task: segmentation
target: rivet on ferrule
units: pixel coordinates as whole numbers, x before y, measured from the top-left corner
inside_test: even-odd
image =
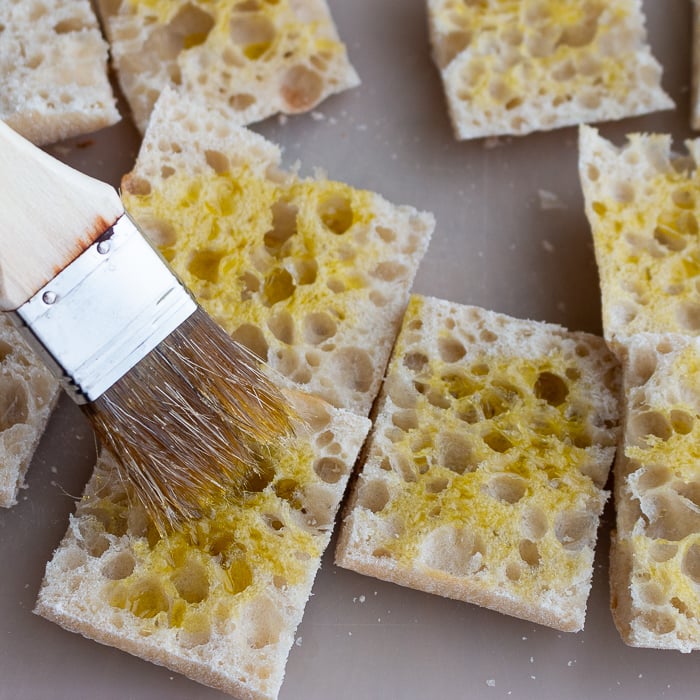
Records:
[[[97,252],[102,255],[106,254],[110,251],[111,247],[109,241],[103,240],[98,243],[96,247]]]
[[[45,304],[50,305],[54,304],[57,300],[57,294],[52,291],[47,291],[43,293],[42,299]]]

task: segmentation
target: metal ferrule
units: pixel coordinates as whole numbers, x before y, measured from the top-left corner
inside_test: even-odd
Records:
[[[144,238],[126,213],[93,244],[20,308],[15,313],[25,334],[77,403],[94,401],[158,345],[196,310],[196,303],[159,255]]]

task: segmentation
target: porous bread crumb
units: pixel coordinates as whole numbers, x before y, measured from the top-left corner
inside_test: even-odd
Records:
[[[661,69],[646,42],[645,20],[641,0],[485,0],[478,2],[463,0],[427,0],[433,57],[442,75],[450,115],[457,139],[465,139],[503,134],[522,134],[574,124],[617,119],[674,107],[673,102],[660,87]]]
[[[637,334],[627,342],[624,365],[624,386],[627,405],[623,448],[619,452],[615,467],[616,530],[611,553],[611,605],[615,622],[625,642],[633,646],[672,649],[688,652],[700,648],[700,467],[697,462],[700,445],[700,339],[667,334]]]
[[[291,114],[310,110],[328,96],[359,84],[359,79],[348,59],[345,46],[340,40],[325,0],[137,0],[96,0],[110,42],[120,84],[129,103],[137,126],[143,132],[156,99],[165,86],[178,86],[183,102],[197,96],[212,105],[230,109],[229,118],[239,124],[255,122],[279,112]]]
[[[377,405],[376,418],[358,478],[351,491],[336,550],[337,565],[407,586],[470,602],[570,632],[582,628],[591,578],[597,525],[607,494],[603,491],[618,435],[618,366],[602,339],[585,333],[570,333],[558,326],[514,319],[494,312],[412,295]]]
[[[10,507],[17,503],[18,491],[23,486],[25,476],[35,450],[43,433],[59,394],[58,382],[28,346],[19,332],[13,325],[5,313],[0,318],[0,507]]]
[[[102,37],[89,0],[29,0],[25,2],[0,2],[0,118],[35,144],[45,144],[97,130],[115,123],[120,119],[107,74],[108,48]]]
[[[251,131],[232,125],[223,113],[192,101],[184,106],[174,91],[166,90],[158,101],[133,171],[122,180],[122,195],[127,210],[158,247],[208,313],[237,340],[301,388],[337,405],[367,416],[377,392],[419,262],[424,254],[434,227],[434,217],[408,206],[394,206],[377,194],[321,178],[301,178],[294,172],[281,172],[279,148]]]
[[[694,336],[700,332],[700,241],[698,237],[698,223],[700,216],[700,178],[697,166],[700,155],[700,141],[687,141],[688,155],[676,155],[671,150],[671,136],[659,134],[630,134],[626,144],[618,148],[598,134],[597,130],[584,125],[579,132],[579,171],[585,202],[585,210],[591,227],[600,279],[604,336],[615,347],[622,346],[636,333],[677,333]]]
[[[369,420],[330,406],[316,398],[285,390],[287,398],[300,416],[295,435],[274,446],[244,487],[244,497],[212,505],[212,514],[163,539],[119,480],[110,457],[103,452],[64,538],[47,567],[35,611],[67,629],[172,669],[200,682],[247,700],[269,700],[277,697],[283,678],[286,661],[323,553],[329,541],[337,509],[356,458],[369,427]]]

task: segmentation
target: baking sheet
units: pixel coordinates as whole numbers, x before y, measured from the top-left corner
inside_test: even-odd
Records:
[[[566,129],[519,138],[459,143],[452,138],[438,75],[429,57],[424,0],[328,0],[363,86],[323,102],[314,114],[263,123],[254,128],[282,145],[287,166],[300,159],[304,174],[322,167],[332,178],[377,191],[395,203],[408,203],[435,213],[438,227],[415,284],[415,291],[524,317],[561,323],[572,329],[600,332],[600,312],[596,270],[576,172],[576,129]],[[620,640],[608,612],[607,571],[608,535],[613,516],[609,506],[604,516],[585,631],[576,635],[561,633],[466,604],[402,588],[333,567],[329,548],[289,659],[280,700],[472,698],[696,698],[700,674],[697,655],[627,648]],[[0,700],[99,698],[105,700],[205,700],[228,697],[176,674],[65,631],[31,613],[45,565],[65,531],[68,517],[91,471],[95,451],[87,425],[76,407],[63,397],[37,453],[18,506],[0,515]],[[665,131],[673,134],[678,148],[688,136],[691,3],[686,0],[645,0],[651,48],[664,67],[664,86],[677,103],[677,110],[600,126],[603,134],[619,143],[629,131]],[[51,148],[54,153],[82,170],[117,184],[134,161],[139,139],[128,119],[114,128]],[[554,194],[558,208],[542,208],[544,193]]]

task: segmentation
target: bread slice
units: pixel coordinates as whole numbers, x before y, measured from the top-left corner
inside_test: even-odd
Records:
[[[624,641],[634,646],[680,650],[686,652],[700,648],[700,507],[700,420],[700,339],[674,335],[640,334],[629,340],[624,363],[624,386],[627,399],[623,450],[619,453],[615,467],[616,532],[611,553],[611,593],[613,617]]]
[[[120,120],[107,74],[108,51],[89,0],[28,0],[24,2],[6,1],[0,3],[0,118],[36,144],[44,144],[98,130]]]
[[[28,467],[59,395],[58,383],[53,376],[38,359],[6,315],[0,314],[0,506],[9,507],[17,503],[18,490],[22,487]]]
[[[661,69],[646,42],[645,20],[641,0],[565,0],[545,0],[526,2],[428,0],[430,34],[435,61],[442,75],[449,111],[456,137],[462,139],[504,134],[522,134],[580,123],[612,120],[670,108],[675,105],[660,87]]]
[[[698,242],[698,222],[700,215],[700,182],[697,171],[700,141],[687,141],[690,157],[672,154],[670,135],[631,134],[623,147],[617,148],[590,127],[581,127],[579,139],[579,167],[586,212],[592,231],[600,278],[604,335],[615,346],[622,346],[636,333],[677,333],[694,336],[700,332],[700,246]]]
[[[330,95],[358,85],[359,78],[348,60],[345,47],[340,40],[325,0],[247,0],[238,2],[194,3],[183,0],[155,0],[148,2],[129,0],[96,0],[109,39],[120,83],[131,108],[137,127],[143,132],[156,98],[166,85],[180,85],[183,102],[197,94],[210,103],[230,107],[230,119],[242,124],[258,121],[279,112],[290,114],[309,110]]]
[[[189,530],[160,539],[143,512],[133,505],[125,487],[116,476],[110,457],[103,453],[62,542],[47,567],[35,611],[67,629],[170,668],[200,682],[247,700],[277,698],[289,652],[324,551],[329,541],[337,509],[358,452],[369,428],[368,419],[329,406],[318,399],[292,390],[287,396],[305,423],[297,425],[297,436],[270,447],[269,457],[248,483],[243,501],[217,505],[212,516],[192,524]]]
[[[424,297],[412,296],[387,374],[361,472],[351,493],[335,553],[338,566],[421,590],[469,602],[569,632],[583,628],[599,518],[608,494],[603,489],[613,457],[618,433],[618,365],[601,338],[582,333],[571,333],[558,326],[514,319],[501,314]]]
[[[334,404],[366,416],[377,393],[417,268],[435,226],[433,216],[406,206],[394,206],[376,194],[323,178],[305,179],[279,169],[280,149],[256,134],[231,124],[224,113],[193,100],[184,105],[173,90],[165,90],[155,109],[134,169],[121,182],[125,207],[156,244],[204,307],[228,332],[301,388]]]
[[[699,0],[693,0],[693,19],[692,42],[692,58],[691,81],[691,127],[696,130],[700,130],[700,4]]]

